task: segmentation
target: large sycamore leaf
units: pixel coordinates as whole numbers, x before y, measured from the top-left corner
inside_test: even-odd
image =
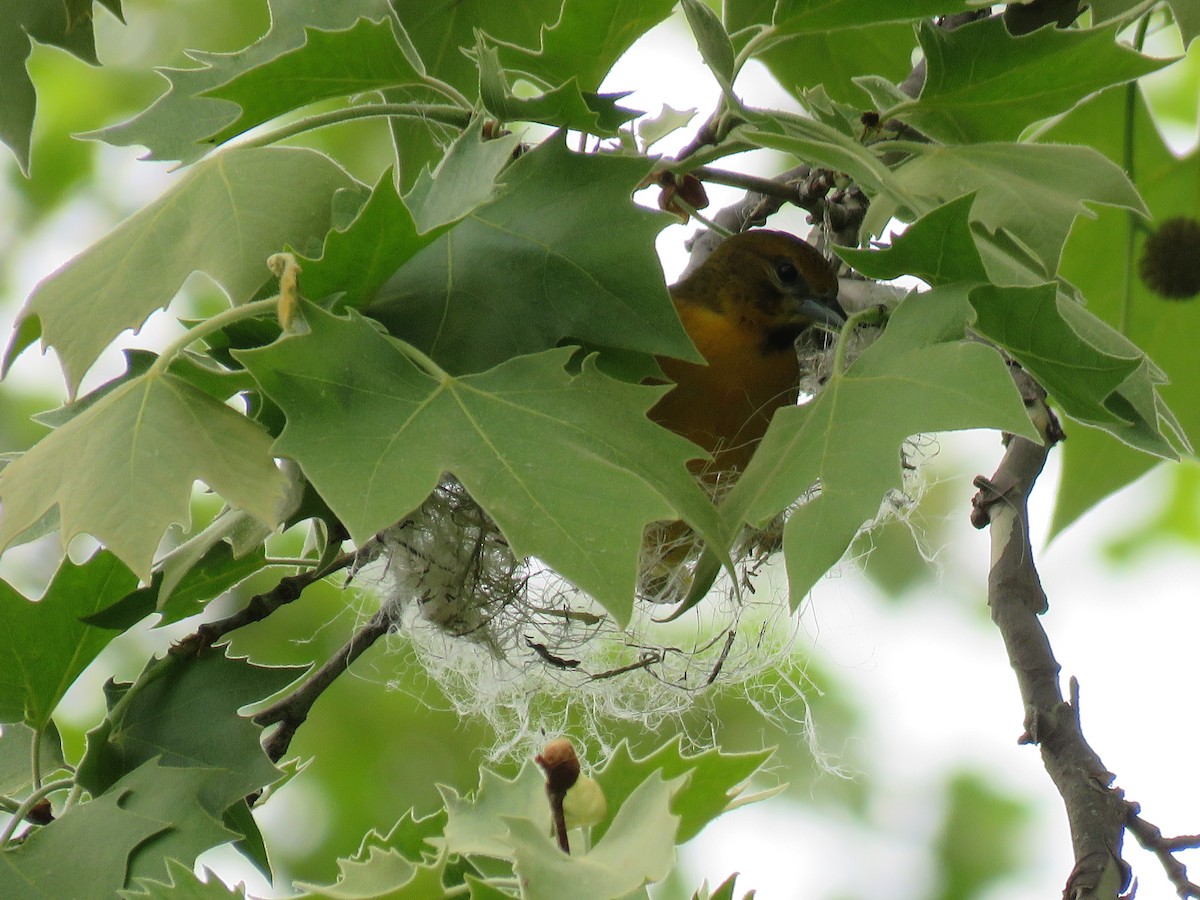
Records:
[[[909,296],[898,306],[881,338],[863,352],[848,371],[832,375],[822,392],[811,403],[778,412],[751,462],[721,507],[729,527],[767,522],[820,483],[820,491],[792,513],[785,528],[784,542],[792,605],[795,609],[815,582],[840,559],[864,522],[874,518],[888,492],[902,488],[900,446],[907,437],[920,432],[992,427],[1037,438],[1002,359],[996,350],[962,338],[970,314],[966,286],[952,285]]]
[[[7,0],[0,8],[0,82],[5,88],[0,94],[0,140],[11,149],[24,173],[29,173],[31,139],[36,103],[35,90],[26,68],[26,62],[32,50],[32,42],[58,47],[91,64],[98,64],[94,42],[92,0],[73,0],[69,2],[41,0]],[[102,4],[119,19],[122,15],[120,0],[102,0]]]
[[[990,232],[1005,231],[1036,256],[1047,273],[1056,271],[1062,247],[1076,218],[1096,215],[1086,204],[1120,206],[1145,216],[1147,207],[1120,167],[1090,147],[1007,143],[986,143],[973,145],[923,147],[915,157],[898,168],[891,177],[905,197],[915,198],[918,207],[909,211],[917,216],[947,201],[974,192],[976,196],[970,218]],[[879,198],[873,202],[865,229],[878,234],[889,218],[902,210],[891,198]]]
[[[0,528],[0,549],[17,541],[57,507],[64,549],[77,534],[90,533],[146,582],[150,580],[154,552],[170,524],[189,524],[192,483],[200,479],[230,503],[272,526],[278,523],[287,494],[288,480],[273,462],[270,437],[261,426],[176,376],[151,373],[125,382],[46,437],[0,473],[0,497],[4,505]]]
[[[906,103],[892,112],[926,134],[952,144],[1016,139],[1028,125],[1069,109],[1084,98],[1112,85],[1134,80],[1169,64],[1173,60],[1148,58],[1115,41],[1116,28],[1085,30],[1041,29],[1018,38],[1009,34],[1002,18],[990,18],[950,31],[923,21],[918,32],[928,68],[919,101]]]
[[[517,557],[536,556],[595,597],[623,623],[629,619],[643,528],[654,520],[683,518],[708,538],[717,535],[714,509],[683,466],[698,448],[651,423],[644,415],[664,389],[623,383],[601,374],[589,360],[575,377],[563,370],[574,351],[569,347],[514,359],[481,374],[458,377],[424,371],[411,361],[411,353],[355,313],[345,320],[306,305],[310,333],[237,355],[289,420],[274,449],[294,460],[359,543],[418,507],[446,471],[454,474],[501,528]]]
[[[335,31],[305,28],[305,39],[302,45],[257,67],[243,71],[229,81],[206,91],[204,95],[233,102],[241,108],[241,116],[206,140],[216,144],[222,143],[235,135],[285,113],[322,100],[418,83],[422,75],[405,54],[396,37],[393,20],[385,17],[377,21],[363,18],[349,28]]]
[[[1026,288],[978,287],[969,298],[976,313],[975,327],[1014,357],[1031,373],[1070,417],[1105,428],[1133,445],[1168,458],[1178,456],[1158,431],[1158,408],[1154,398],[1155,384],[1162,381],[1137,347],[1071,299],[1058,293],[1052,284]],[[1140,435],[1128,427],[1142,420],[1150,430]]]
[[[133,879],[163,875],[167,858],[192,860],[204,850],[238,838],[203,808],[201,797],[217,773],[205,767],[171,768],[149,760],[92,800],[76,804],[49,825],[33,832],[21,845],[0,855],[0,893],[8,900],[45,900],[52,897],[69,897],[81,900],[102,900],[113,897]]]
[[[57,351],[72,393],[96,358],[124,329],[138,329],[154,311],[167,306],[192,271],[207,273],[236,304],[248,300],[267,279],[266,257],[288,245],[303,249],[323,238],[330,226],[333,193],[355,182],[327,156],[303,148],[247,148],[221,153],[186,173],[171,189],[42,281],[29,298],[17,324],[37,317],[43,342]],[[28,345],[27,334],[9,350],[9,357]]]
[[[1102,210],[1098,219],[1078,221],[1063,255],[1061,274],[1077,288],[1086,300],[1088,310],[1119,330],[1147,354],[1171,382],[1158,388],[1162,398],[1170,405],[1193,444],[1200,442],[1200,372],[1193,343],[1187,336],[1200,334],[1200,300],[1170,301],[1155,294],[1138,278],[1137,265],[1146,234],[1121,210]],[[1098,502],[1144,474],[1158,461],[1105,432],[1090,428],[1072,428],[1062,447],[1063,471],[1051,527],[1052,534],[1060,532]],[[1151,211],[1155,225],[1175,216],[1200,217],[1200,152],[1177,158],[1164,144],[1139,92],[1133,103],[1134,178]],[[1110,91],[1077,109],[1047,134],[1047,140],[1089,142],[1115,162],[1124,158],[1123,130],[1111,126],[1125,116],[1126,98],[1123,91]]]
[[[134,684],[106,684],[107,717],[88,733],[87,748],[78,770],[78,782],[94,794],[105,792],[127,774],[156,757],[169,766],[203,766],[220,774],[205,786],[201,799],[204,808],[219,816],[233,803],[280,778],[281,772],[269,761],[259,741],[263,729],[237,711],[242,707],[272,695],[291,682],[304,670],[300,667],[263,667],[238,658],[228,658],[218,649],[190,659],[153,659]]]
[[[101,550],[80,566],[65,558],[39,601],[32,602],[0,580],[0,659],[5,660],[0,669],[0,722],[24,722],[36,729],[45,728],[64,693],[87,666],[117,633],[85,624],[82,619],[116,602],[136,586],[137,577],[111,553]]]
[[[205,92],[303,45],[306,39],[306,28],[341,29],[351,27],[361,16],[377,19],[389,12],[389,0],[268,0],[271,24],[267,34],[252,45],[234,53],[189,52],[190,57],[202,65],[198,68],[159,70],[171,86],[154,104],[128,121],[87,135],[117,145],[142,145],[148,148],[147,159],[175,160],[190,164],[213,147],[205,139],[227,127],[239,117],[241,111],[235,103],[206,96]]]
[[[493,201],[478,208],[406,263],[364,311],[386,325],[389,331],[423,350],[450,372],[481,371],[515,356],[555,347],[565,338],[644,353],[698,359],[665,290],[660,264],[653,248],[653,237],[666,223],[665,217],[636,207],[629,196],[649,171],[647,160],[572,153],[559,135],[518,159],[503,175],[505,187]]]

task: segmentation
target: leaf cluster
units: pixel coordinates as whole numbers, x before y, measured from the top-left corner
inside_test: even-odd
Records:
[[[0,549],[58,531],[62,547],[87,534],[104,547],[81,566],[66,559],[38,604],[3,586],[1,699],[5,736],[62,768],[52,716],[64,693],[111,638],[153,612],[166,622],[192,616],[250,576],[272,566],[271,533],[300,525],[311,535],[296,566],[320,574],[348,539],[354,549],[416,510],[447,473],[461,483],[502,532],[515,557],[541,559],[625,625],[631,617],[644,531],[654,522],[683,520],[709,547],[686,607],[695,605],[743,532],[792,509],[782,536],[793,609],[903,482],[899,446],[917,432],[985,428],[1035,436],[1007,371],[1015,363],[1032,373],[1071,424],[1057,528],[1162,459],[1177,458],[1200,428],[1200,378],[1187,345],[1200,305],[1159,299],[1133,277],[1147,228],[1169,216],[1196,216],[1195,155],[1177,159],[1156,132],[1136,83],[1171,64],[1128,43],[1128,25],[1176,31],[1187,45],[1200,28],[1188,4],[1097,3],[1084,18],[1022,30],[1000,15],[945,29],[928,17],[974,9],[968,2],[727,0],[720,15],[698,0],[683,0],[681,12],[722,98],[686,153],[662,159],[647,148],[680,120],[633,109],[603,82],[618,58],[673,11],[665,0],[540,0],[516,5],[466,0],[430,16],[424,4],[357,0],[302,5],[272,0],[270,31],[237,54],[194,53],[195,68],[165,71],[168,91],[135,117],[89,136],[184,166],[165,193],[36,285],[13,329],[4,368],[38,340],[59,356],[69,401],[43,417],[54,430],[0,472]],[[917,278],[924,285],[888,312],[873,344],[851,353],[875,314],[864,310],[837,337],[825,386],[810,402],[779,412],[746,473],[714,504],[686,469],[703,451],[645,417],[666,388],[645,382],[663,357],[698,359],[670,301],[652,241],[670,219],[631,200],[644,185],[705,170],[750,149],[781,152],[828,176],[830,207],[853,186],[870,203],[856,245],[834,251],[865,279]],[[108,684],[106,714],[67,776],[58,819],[0,855],[3,879],[44,897],[104,858],[96,897],[119,891],[214,893],[165,865],[229,840],[267,866],[247,797],[280,777],[240,708],[278,692],[297,676],[211,651],[154,658],[134,684]],[[615,757],[598,775],[615,813],[586,857],[562,858],[545,831],[532,768],[513,781],[486,780],[474,801],[447,792],[445,813],[372,836],[323,896],[430,896],[434,885],[480,896],[624,895],[668,874],[675,847],[726,807],[728,786],[697,788],[700,761],[667,747],[650,762]],[[0,53],[19,89],[0,103],[0,136],[27,166],[34,94],[22,64],[32,38],[92,59],[89,0],[16,4],[0,13]],[[86,380],[102,353],[170,304],[197,271],[228,297],[228,310],[183,322],[184,334],[157,353],[128,353],[128,370],[98,386]],[[316,130],[374,121],[391,163],[365,182],[310,141]],[[763,62],[796,103],[788,110],[753,105],[742,72],[751,59]],[[198,480],[225,505],[180,543],[172,527],[190,530]],[[299,262],[299,287],[270,275],[266,259],[285,250]],[[58,785],[33,773],[26,799]],[[296,322],[275,314],[283,300],[301,310]],[[897,222],[904,234],[872,247]],[[507,876],[475,858],[501,860]]]

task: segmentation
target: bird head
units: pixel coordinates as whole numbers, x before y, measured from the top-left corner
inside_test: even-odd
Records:
[[[822,324],[837,327],[846,321],[846,314],[837,301],[838,282],[834,270],[814,247],[790,234],[768,230],[753,230],[732,236],[717,246],[701,266],[673,287],[671,293],[677,299],[706,306],[723,315],[737,319],[743,326],[762,333],[764,351],[779,351],[790,349],[798,336],[813,325]]]

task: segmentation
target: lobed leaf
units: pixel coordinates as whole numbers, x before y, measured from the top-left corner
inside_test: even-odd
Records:
[[[83,619],[117,601],[136,586],[137,577],[111,553],[101,550],[80,566],[64,558],[41,599],[34,603],[0,580],[0,657],[6,661],[0,669],[0,722],[24,722],[36,730],[46,728],[57,705],[73,682],[114,637],[116,633],[84,624]]]
[[[571,153],[561,134],[522,156],[505,171],[505,188],[494,200],[478,208],[402,266],[364,311],[453,373],[484,370],[518,355],[555,347],[565,339],[689,359],[698,359],[669,299],[651,240],[667,222],[665,216],[636,207],[628,197],[649,172],[648,160]]]
[[[18,541],[48,513],[57,507],[63,548],[78,534],[91,534],[145,581],[150,581],[153,556],[168,526],[189,523],[192,482],[201,479],[230,503],[272,526],[280,521],[288,494],[288,480],[273,462],[268,434],[261,426],[175,376],[149,374],[124,383],[44,439],[0,473],[0,495],[5,505],[0,527],[0,549]]]
[[[310,306],[305,311],[311,333],[237,355],[289,419],[274,449],[296,461],[358,543],[399,520],[423,501],[446,471],[454,474],[501,528],[517,558],[536,556],[595,597],[623,623],[630,616],[643,530],[650,521],[685,518],[703,535],[716,535],[716,513],[683,464],[700,452],[695,446],[655,425],[644,416],[664,388],[626,384],[600,374],[589,361],[575,377],[563,370],[573,351],[570,347],[514,359],[478,375],[454,377],[421,371],[399,345],[357,314],[342,320]]]
[[[1009,33],[1002,18],[987,18],[948,32],[928,21],[919,26],[918,33],[927,64],[925,83],[918,101],[906,104],[898,114],[909,124],[933,138],[951,143],[1015,140],[1028,125],[1065,111],[1103,88],[1131,81],[1169,65],[1174,60],[1149,58],[1116,41],[1117,28],[1074,30],[1044,28],[1016,38]]]
[[[865,521],[875,518],[888,492],[901,489],[899,448],[905,439],[920,432],[988,427],[1036,437],[999,353],[981,344],[962,340],[968,315],[967,286],[952,285],[909,296],[895,310],[882,336],[863,352],[847,372],[832,375],[822,392],[809,404],[779,411],[749,465],[720,508],[732,535],[744,523],[764,523],[812,490],[819,480],[819,492],[793,511],[784,530],[784,545],[793,610],[820,577],[840,559]]]
[[[309,28],[332,30],[351,27],[360,17],[377,18],[390,12],[389,0],[324,0],[317,2],[298,3],[293,0],[268,0],[271,26],[267,34],[251,45],[235,53],[190,52],[190,56],[202,65],[196,69],[160,69],[170,86],[151,106],[125,122],[83,135],[120,146],[142,145],[148,148],[147,159],[177,160],[185,164],[192,163],[213,148],[206,139],[233,123],[241,114],[236,104],[204,95],[207,91],[271,61],[303,45]]]
[[[17,325],[35,316],[40,322],[43,345],[56,349],[72,394],[98,355],[125,329],[138,329],[154,311],[167,306],[191,272],[201,271],[210,276],[236,304],[246,301],[268,280],[266,257],[288,245],[303,249],[329,231],[333,192],[353,184],[348,175],[326,156],[310,150],[294,148],[246,149],[224,152],[190,170],[172,188],[37,285],[21,313]]]
[[[679,820],[670,810],[671,799],[683,784],[684,778],[667,781],[657,772],[645,779],[622,804],[605,834],[588,852],[569,856],[562,853],[547,830],[526,818],[505,817],[516,862],[515,869],[523,884],[523,896],[531,900],[555,900],[568,896],[578,900],[607,900],[614,897],[623,897],[647,884],[662,880],[668,875],[675,861],[675,845]]]
[[[325,30],[318,27],[305,27],[303,44],[254,67],[243,70],[231,79],[203,92],[205,96],[236,103],[242,111],[234,121],[206,139],[207,143],[220,144],[243,132],[286,113],[323,100],[420,83],[423,73],[416,67],[420,64],[406,56],[397,37],[393,20],[385,16],[379,19],[361,18],[348,28],[340,30]]]
[[[554,24],[541,26],[539,49],[533,50],[504,41],[497,42],[500,58],[506,68],[526,73],[550,86],[562,84],[574,78],[582,91],[596,91],[611,67],[631,46],[651,28],[668,17],[674,5],[674,0],[564,0],[558,19]]]

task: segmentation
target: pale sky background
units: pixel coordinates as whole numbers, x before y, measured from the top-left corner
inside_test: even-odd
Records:
[[[997,632],[980,626],[980,610],[939,599],[937,585],[922,587],[905,603],[888,602],[850,565],[820,584],[801,612],[801,644],[845,685],[867,714],[856,740],[868,755],[875,789],[867,827],[778,799],[725,815],[682,850],[697,885],[704,876],[715,884],[739,870],[738,894],[755,887],[759,900],[871,897],[877,900],[917,900],[930,894],[934,865],[927,848],[941,821],[940,787],[947,768],[966,767],[988,774],[996,784],[1037,805],[1020,878],[992,891],[989,900],[1058,896],[1072,863],[1065,816],[1035,748],[1016,746],[1022,718],[1019,696]],[[1043,550],[1059,459],[1054,455],[1033,497],[1032,526],[1051,612],[1043,619],[1064,674],[1081,680],[1084,733],[1130,797],[1142,803],[1144,815],[1169,834],[1200,832],[1200,782],[1195,749],[1200,742],[1194,699],[1200,680],[1194,661],[1200,625],[1200,559],[1190,547],[1162,546],[1129,569],[1117,569],[1104,559],[1101,548],[1158,508],[1170,485],[1162,469],[1112,498]],[[698,107],[697,124],[713,109],[718,92],[685,29],[675,20],[651,33],[610,75],[604,90],[637,90],[625,103],[654,113],[664,102],[676,108]],[[17,297],[109,228],[105,211],[77,203],[66,209],[8,275]],[[169,182],[166,164],[136,163],[137,148],[101,148],[102,191],[139,204],[158,194]],[[974,573],[982,603],[988,552],[988,537],[966,523],[972,489],[967,475],[960,477],[961,510],[935,564],[949,571]],[[990,474],[1002,453],[994,433],[941,436],[938,468]],[[792,107],[789,97],[754,63],[738,83],[738,91],[753,104]],[[1140,882],[1141,898],[1174,897],[1158,863],[1128,842],[1127,856]],[[47,379],[62,384],[56,361],[27,351],[18,363],[8,391]],[[672,225],[658,239],[669,281],[684,265],[682,241],[690,229]],[[206,857],[227,878],[248,880],[253,891],[266,890],[230,851]],[[177,326],[161,314],[136,338],[137,345],[158,346]],[[710,189],[714,210],[736,198],[736,191]],[[302,810],[276,807],[264,813],[267,820],[286,820]],[[803,214],[794,214],[780,226],[803,232]],[[1182,858],[1200,875],[1200,853]],[[86,383],[94,385],[112,372],[103,366]],[[657,149],[670,154],[682,141],[666,140]]]

